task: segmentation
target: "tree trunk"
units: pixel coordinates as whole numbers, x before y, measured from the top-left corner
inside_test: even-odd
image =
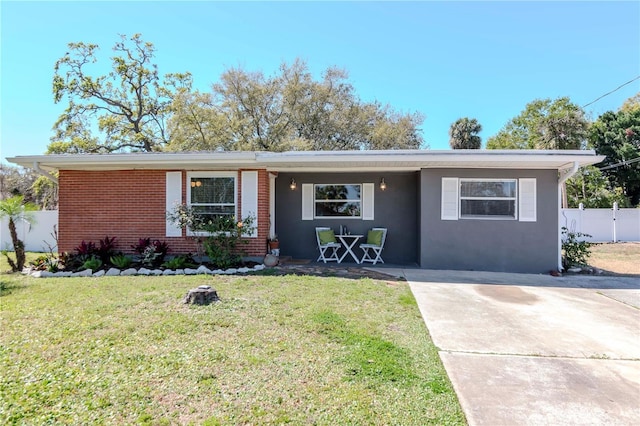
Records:
[[[10,216],[8,224],[12,241],[14,248],[16,259],[16,263],[9,262],[14,272],[20,272],[24,267],[26,257],[24,247],[24,243],[18,239],[16,228],[14,220]]]

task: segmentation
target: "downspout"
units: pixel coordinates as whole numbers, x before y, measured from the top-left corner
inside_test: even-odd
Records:
[[[571,169],[567,172],[559,177],[558,186],[558,224],[560,225],[562,218],[562,185],[570,178],[576,174],[579,168],[579,163],[575,160]],[[562,260],[562,239],[561,232],[558,232],[558,271],[563,271]]]
[[[57,185],[58,183],[58,179],[54,176],[42,169],[37,161],[34,161],[33,165],[33,169],[39,174],[47,178],[53,182]]]

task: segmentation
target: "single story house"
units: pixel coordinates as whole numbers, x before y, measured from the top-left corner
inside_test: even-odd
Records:
[[[354,234],[365,234],[373,227],[388,228],[383,257],[387,264],[412,265],[430,269],[478,270],[541,273],[560,268],[560,185],[581,167],[603,161],[594,151],[492,150],[391,150],[383,151],[134,153],[15,156],[8,161],[42,172],[58,171],[59,195],[58,250],[71,252],[82,240],[97,241],[106,236],[118,238],[120,249],[126,252],[140,237],[166,240],[173,253],[195,252],[195,243],[187,232],[166,221],[166,213],[179,203],[197,206],[213,214],[233,214],[240,219],[252,214],[257,228],[246,247],[249,256],[263,256],[267,251],[266,238],[277,233],[282,255],[315,260],[318,255],[314,227],[327,225],[337,231],[342,225]]]

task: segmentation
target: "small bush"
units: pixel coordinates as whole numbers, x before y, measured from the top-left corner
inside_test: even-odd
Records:
[[[83,268],[83,264],[87,261],[94,257],[98,256],[98,252],[96,247],[94,243],[90,241],[87,242],[83,240],[78,246],[74,248],[74,254],[67,254],[65,257],[64,264],[67,270],[77,270]]]
[[[30,264],[34,269],[44,271],[53,272],[57,272],[60,268],[58,259],[51,255],[42,255],[37,257],[37,258],[30,262]]]
[[[95,271],[99,269],[102,265],[103,264],[101,260],[97,257],[93,255],[90,259],[86,260],[82,266],[82,269],[89,269],[93,271]]]
[[[190,254],[184,255],[177,256],[172,259],[165,261],[161,266],[168,269],[182,269],[190,267],[195,267],[196,263],[193,258]]]
[[[199,256],[202,248],[212,263],[217,267],[223,269],[241,265],[243,257],[246,253],[240,248],[238,244],[247,244],[248,240],[242,237],[253,234],[255,218],[251,215],[239,221],[233,216],[225,215],[209,218],[204,216],[185,204],[175,205],[173,210],[167,214],[167,220],[182,228],[195,232],[201,233],[197,238]]]
[[[578,232],[570,231],[566,227],[562,227],[562,259],[563,267],[565,270],[575,265],[587,265],[588,258],[590,257],[591,253],[590,247],[595,244],[581,240],[578,239],[586,237],[590,239],[591,235]]]
[[[82,256],[87,256],[89,257],[96,254],[97,253],[95,244],[92,241],[86,242],[83,240],[80,245],[75,248],[74,249],[77,255]]]
[[[91,256],[86,255],[82,255],[71,253],[65,252],[59,255],[59,261],[60,269],[63,269],[67,271],[75,271],[82,267],[85,261],[90,259]]]
[[[116,254],[116,246],[115,248],[116,237],[109,238],[107,235],[104,239],[99,240],[99,245],[96,251],[97,256],[100,258],[103,263],[108,263],[112,255]]]
[[[202,229],[209,233],[204,242],[204,249],[211,262],[221,269],[225,269],[242,264],[242,260],[245,252],[239,248],[239,244],[247,244],[248,240],[242,238],[243,235],[250,235],[253,231],[253,226],[254,218],[250,216],[240,221],[236,221],[235,217],[231,216],[219,216],[208,222]]]
[[[109,260],[111,264],[118,268],[123,269],[127,268],[132,264],[133,260],[130,256],[120,253],[110,257]]]
[[[169,250],[168,244],[159,240],[150,241],[152,240],[149,238],[140,238],[137,244],[130,246],[134,251],[140,255],[140,262],[144,265],[154,267],[160,266],[163,262],[165,257]]]
[[[152,244],[154,248],[154,251],[160,255],[161,257],[160,262],[163,262],[162,261],[166,255],[168,253],[169,249],[168,243],[164,242],[159,241],[161,240],[155,240]]]

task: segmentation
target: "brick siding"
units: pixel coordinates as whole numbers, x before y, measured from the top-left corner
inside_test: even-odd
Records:
[[[71,252],[83,241],[92,241],[96,243],[105,236],[116,237],[117,249],[125,253],[132,253],[131,245],[137,243],[140,238],[158,239],[167,242],[172,255],[183,253],[196,253],[196,244],[192,238],[186,236],[183,230],[183,237],[166,237],[165,209],[166,205],[166,170],[77,171],[71,170],[61,170],[59,174],[59,196],[58,247],[60,252]],[[248,239],[249,243],[241,246],[248,256],[263,256],[266,252],[266,242],[269,232],[269,185],[268,172],[258,169],[258,220],[257,237]],[[182,172],[182,199],[186,201],[186,171]],[[241,174],[238,170],[237,181],[238,191],[241,191]],[[238,194],[238,204],[242,199],[241,194]],[[241,211],[241,205],[237,205],[237,212]]]

